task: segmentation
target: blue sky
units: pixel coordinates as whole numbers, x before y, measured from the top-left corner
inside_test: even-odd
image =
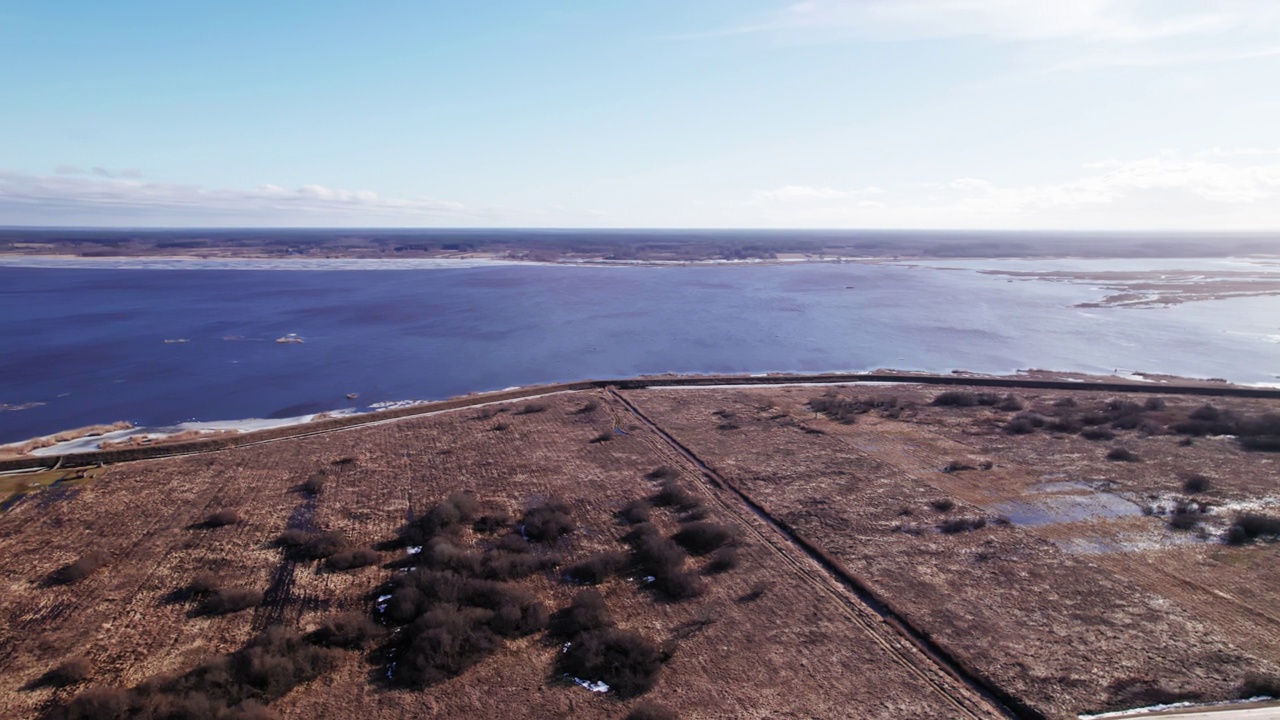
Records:
[[[258,2],[0,1],[0,225],[397,226],[1280,229],[1280,4],[1270,0],[889,0],[565,2]]]

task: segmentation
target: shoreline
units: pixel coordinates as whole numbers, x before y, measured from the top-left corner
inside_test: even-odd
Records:
[[[991,375],[957,370],[944,374],[883,370],[859,373],[774,373],[735,375],[665,375],[533,385],[465,395],[439,400],[409,400],[379,403],[367,410],[341,409],[278,419],[249,418],[236,420],[195,421],[160,427],[136,426],[120,420],[113,431],[95,432],[111,426],[104,424],[81,427],[78,431],[96,431],[49,444],[44,440],[76,433],[75,429],[0,445],[0,473],[103,456],[88,463],[129,460],[205,451],[398,420],[402,418],[530,399],[557,393],[607,388],[684,387],[704,388],[773,385],[827,386],[861,384],[918,384],[1018,388],[1280,398],[1280,383],[1245,385],[1212,379],[1192,378],[1137,372],[1106,376],[1035,369],[1020,370],[1010,375]],[[12,449],[35,444],[30,452],[18,453]]]

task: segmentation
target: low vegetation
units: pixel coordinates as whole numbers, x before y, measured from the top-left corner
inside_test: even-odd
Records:
[[[263,593],[253,588],[220,588],[208,593],[197,607],[196,614],[213,616],[230,614],[238,612],[260,605],[263,599]]]
[[[1228,544],[1241,545],[1263,538],[1274,539],[1280,539],[1280,516],[1258,512],[1245,512],[1238,515],[1227,530],[1225,539]]]
[[[576,594],[568,608],[558,613],[552,624],[553,634],[564,641],[563,651],[557,657],[557,671],[576,681],[607,684],[608,690],[626,698],[642,694],[652,687],[662,666],[670,657],[670,653],[637,632],[617,627],[608,612],[602,597],[591,589]]]
[[[101,551],[91,551],[72,562],[60,568],[50,575],[48,579],[49,584],[62,585],[73,584],[81,581],[98,571],[110,561],[110,556]]]

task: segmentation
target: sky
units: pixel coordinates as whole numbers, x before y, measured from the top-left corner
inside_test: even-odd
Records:
[[[375,2],[200,0],[0,0],[0,225],[199,226],[1109,229],[1280,230],[1280,3],[1270,0],[633,0],[379,0]]]

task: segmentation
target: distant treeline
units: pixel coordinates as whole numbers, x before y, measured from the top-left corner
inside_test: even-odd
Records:
[[[1088,233],[981,231],[645,230],[380,229],[148,229],[0,228],[0,250],[33,250],[25,244],[48,244],[58,251],[92,255],[140,255],[187,250],[235,249],[256,250],[279,255],[334,253],[350,256],[382,257],[422,253],[479,252],[504,253],[527,259],[586,257],[621,260],[771,259],[786,252],[828,257],[882,257],[997,258],[1064,256],[1129,258],[1150,257],[1220,257],[1259,254],[1280,254],[1280,233]]]

